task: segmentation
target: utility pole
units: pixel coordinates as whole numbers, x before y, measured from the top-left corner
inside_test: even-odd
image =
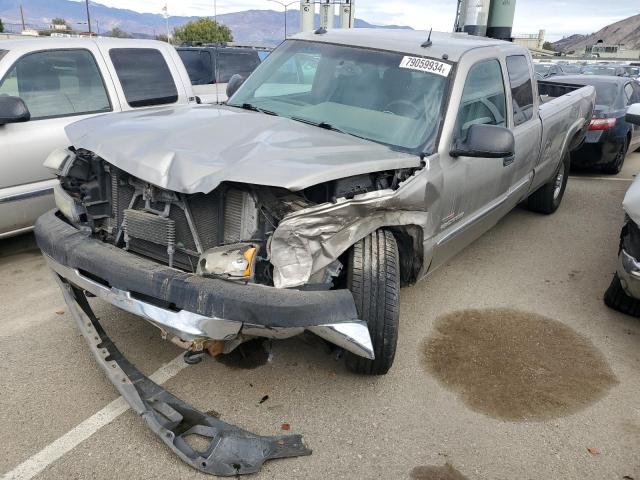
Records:
[[[21,2],[20,6],[20,10],[22,26],[22,30],[23,32],[26,28],[24,18],[23,7]]]
[[[299,0],[296,0],[286,4],[278,0],[267,0],[278,4],[284,7],[284,37],[286,41],[287,35],[287,11],[288,7],[292,5],[298,1]]]
[[[90,17],[89,0],[85,0],[87,17],[87,21],[89,37],[91,37],[92,36],[91,23]]]

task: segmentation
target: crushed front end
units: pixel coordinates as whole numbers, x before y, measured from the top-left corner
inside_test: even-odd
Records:
[[[184,194],[161,189],[121,171],[89,151],[62,150],[51,155],[46,164],[57,172],[61,183],[55,190],[57,209],[42,216],[35,226],[36,239],[62,290],[69,309],[96,358],[123,397],[173,451],[194,468],[217,475],[233,475],[257,472],[265,460],[311,454],[299,435],[260,437],[194,409],[151,381],[126,360],[105,333],[86,298],[95,297],[146,319],[160,329],[161,335],[187,350],[185,360],[207,351],[215,355],[228,352],[246,340],[257,337],[286,338],[307,330],[357,355],[373,359],[373,349],[367,324],[359,319],[352,294],[346,288],[332,289],[342,270],[339,260],[314,273],[301,288],[275,288],[268,251],[269,243],[280,219],[297,209],[308,208],[309,204],[286,190],[224,183],[210,193]],[[204,451],[195,451],[184,439],[193,434],[207,438],[209,445]]]
[[[164,190],[120,170],[89,151],[61,150],[48,159],[49,166],[58,170],[61,182],[54,192],[58,209],[39,220],[36,234],[39,244],[53,270],[72,284],[120,308],[141,316],[158,327],[162,336],[192,352],[228,353],[244,341],[255,337],[286,338],[308,330],[355,354],[371,358],[373,350],[366,323],[359,320],[351,293],[345,289],[332,289],[342,267],[338,260],[319,271],[302,287],[295,289],[274,288],[273,266],[269,260],[268,245],[279,222],[287,214],[311,206],[301,198],[281,189],[230,183],[223,183],[209,193],[186,194]]]

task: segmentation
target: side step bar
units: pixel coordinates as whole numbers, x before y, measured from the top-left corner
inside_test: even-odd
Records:
[[[165,390],[144,375],[122,355],[107,335],[92,310],[83,291],[66,282],[60,276],[55,275],[71,313],[97,361],[113,384],[135,412],[144,418],[151,430],[163,440],[165,444],[186,463],[200,471],[220,476],[232,476],[259,472],[265,460],[309,455],[313,452],[304,445],[301,435],[260,436],[224,422],[212,416],[202,413]],[[184,438],[194,434],[207,438],[210,444],[202,451],[194,450]]]

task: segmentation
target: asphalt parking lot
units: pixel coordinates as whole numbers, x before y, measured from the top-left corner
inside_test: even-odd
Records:
[[[146,374],[155,374],[168,390],[202,410],[220,412],[222,419],[261,434],[282,434],[282,424],[289,424],[291,433],[302,433],[313,454],[309,457],[271,461],[253,478],[516,479],[640,479],[640,321],[605,308],[602,298],[614,272],[622,217],[621,201],[633,175],[640,170],[640,153],[629,155],[623,172],[616,177],[581,174],[571,177],[561,210],[547,218],[520,208],[426,280],[401,292],[401,331],[395,365],[388,375],[376,379],[353,375],[312,335],[273,343],[267,360],[222,362],[209,358],[197,365],[183,368],[180,349],[161,339],[155,327],[104,304],[94,302],[97,315],[121,351]],[[75,326],[30,234],[0,242],[0,431],[3,441],[0,469],[9,478],[206,478],[173,455],[130,410],[124,409],[115,390],[97,366]],[[536,376],[547,367],[555,382],[528,382],[520,369],[498,367],[483,381],[483,366],[466,360],[486,355],[506,365],[531,366]],[[487,324],[479,324],[475,345],[495,345],[494,352],[466,349],[452,323],[466,317],[471,324],[479,316],[488,315]],[[522,383],[521,395],[510,395],[498,386],[501,372]],[[438,365],[436,357],[452,345],[457,348]],[[557,352],[569,364],[555,373]],[[491,402],[500,396],[500,409]]]

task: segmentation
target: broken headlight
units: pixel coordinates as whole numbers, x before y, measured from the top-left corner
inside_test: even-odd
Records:
[[[256,245],[249,243],[240,243],[238,244],[228,245],[212,248],[205,251],[201,256],[198,262],[197,273],[204,276],[219,276],[231,279],[244,280],[250,280],[254,275],[258,249]]]

